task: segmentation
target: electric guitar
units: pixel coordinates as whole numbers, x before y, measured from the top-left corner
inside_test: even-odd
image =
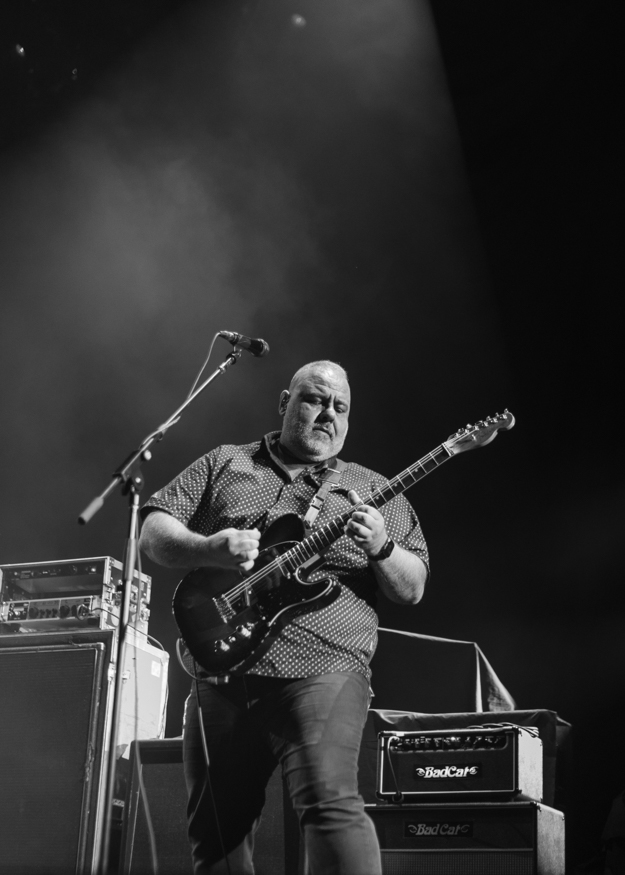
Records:
[[[286,514],[272,523],[260,539],[260,553],[252,571],[244,576],[236,570],[213,568],[197,568],[186,575],[177,586],[173,600],[173,612],[182,638],[194,660],[210,675],[240,674],[255,664],[272,644],[282,628],[299,615],[325,607],[338,597],[341,585],[329,578],[309,584],[305,576],[313,563],[316,571],[323,562],[323,553],[344,534],[345,527],[355,509],[351,507],[304,538],[304,524],[296,514]],[[507,409],[503,413],[460,429],[438,447],[364,499],[363,504],[379,508],[455,455],[490,443],[501,429],[509,430],[515,423],[514,416]]]

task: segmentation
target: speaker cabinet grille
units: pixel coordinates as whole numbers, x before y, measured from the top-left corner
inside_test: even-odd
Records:
[[[383,851],[381,852],[383,875],[532,875],[535,871],[531,852],[523,850],[515,850],[490,852],[486,851],[437,852],[431,851]]]
[[[106,645],[99,642],[83,646],[0,649],[0,693],[3,715],[0,725],[0,810],[2,871],[14,875],[69,875],[82,869],[93,837],[94,823],[93,812],[101,762],[100,739],[103,733],[104,711],[101,700],[102,676],[106,661]]]

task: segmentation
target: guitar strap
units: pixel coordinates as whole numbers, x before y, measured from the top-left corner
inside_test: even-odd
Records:
[[[339,483],[342,477],[342,473],[346,466],[345,462],[337,458],[334,461],[334,467],[328,467],[324,472],[321,478],[320,485],[316,493],[313,497],[303,520],[305,528],[306,534],[310,532],[316,519],[331,488]]]

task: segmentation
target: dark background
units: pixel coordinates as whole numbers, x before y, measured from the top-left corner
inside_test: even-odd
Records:
[[[218,328],[266,338],[272,353],[260,361],[247,356],[194,403],[145,467],[148,494],[219,442],[244,442],[278,426],[277,396],[299,364],[321,356],[338,360],[349,370],[353,393],[351,431],[343,455],[393,476],[463,425],[509,406],[518,424],[487,448],[454,460],[410,492],[431,548],[433,575],[425,600],[413,610],[380,603],[382,625],[478,642],[521,708],[552,708],[574,726],[575,750],[567,816],[570,865],[593,856],[613,798],[625,788],[620,709],[624,676],[622,578],[623,485],[619,455],[620,260],[622,248],[622,13],[620,3],[463,3],[355,0],[254,3],[113,2],[105,5],[17,2],[3,29],[0,163],[2,436],[1,563],[122,554],[127,510],[116,494],[85,530],[74,519],[131,449],[182,401]],[[175,630],[169,606],[178,575],[145,563],[154,583],[150,631],[173,653]],[[172,659],[168,735],[179,733],[187,680]],[[216,367],[229,348],[220,340],[210,366]]]

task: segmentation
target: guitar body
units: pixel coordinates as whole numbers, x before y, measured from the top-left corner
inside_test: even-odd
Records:
[[[254,578],[261,574],[260,580],[247,587],[237,585],[245,582],[245,576],[236,571],[214,568],[196,568],[183,578],[174,593],[173,612],[182,637],[193,658],[208,674],[216,676],[245,671],[256,663],[271,645],[282,628],[297,616],[325,606],[339,596],[339,584],[329,579],[307,584],[298,573],[286,575],[272,568],[262,575],[263,568],[276,564],[274,560],[304,538],[304,525],[298,516],[288,513],[271,524],[260,540],[260,554],[253,567]],[[233,595],[239,588],[242,593]]]

